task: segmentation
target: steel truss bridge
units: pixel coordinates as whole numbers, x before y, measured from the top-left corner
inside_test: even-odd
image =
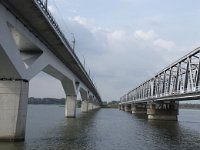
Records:
[[[120,104],[144,103],[151,101],[175,101],[192,100],[196,100],[200,99],[200,47],[194,50],[180,59],[170,65],[158,73],[153,77],[140,85],[126,94],[120,98]]]

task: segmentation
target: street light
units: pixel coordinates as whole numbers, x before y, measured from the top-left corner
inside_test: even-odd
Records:
[[[48,0],[45,1],[45,7],[47,12],[48,3]]]
[[[72,48],[74,52],[75,49],[75,45],[76,41],[75,38],[74,33],[71,33],[73,37],[73,42],[72,40],[73,45]]]

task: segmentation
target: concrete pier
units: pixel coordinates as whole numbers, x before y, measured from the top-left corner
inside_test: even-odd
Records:
[[[92,111],[93,109],[93,103],[89,102],[88,105],[88,111]]]
[[[125,105],[121,105],[121,110],[124,111],[125,111]]]
[[[101,107],[100,106],[96,104],[94,104],[93,107],[93,109],[97,109]]]
[[[124,111],[125,109],[124,110],[124,105],[120,104],[118,106],[119,110]]]
[[[15,141],[24,140],[25,136],[26,119],[27,113],[27,109],[28,93],[29,85],[28,81],[19,80],[7,81],[1,80],[0,83],[0,140],[3,141]]]
[[[87,100],[83,100],[81,104],[81,112],[86,113],[88,112],[88,101]]]
[[[166,102],[152,103],[147,104],[147,111],[148,119],[153,120],[172,120],[176,121],[177,120],[177,116],[179,112],[179,104],[178,102],[170,101],[172,102],[164,101]]]
[[[121,105],[118,105],[118,109],[121,110],[122,110]]]
[[[147,112],[146,104],[132,104],[131,107],[132,113],[135,114],[146,114]]]
[[[97,109],[97,108],[96,104],[93,104],[93,110]]]
[[[65,117],[70,118],[75,118],[76,116],[76,102],[77,96],[75,95],[68,95],[66,99],[65,106]]]
[[[125,107],[124,111],[127,112],[131,112],[131,104],[126,104]]]

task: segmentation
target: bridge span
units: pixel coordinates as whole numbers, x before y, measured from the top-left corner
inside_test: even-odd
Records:
[[[25,136],[25,132],[27,108],[27,104],[29,85],[29,80],[42,71],[52,76],[61,81],[63,87],[66,95],[65,116],[68,117],[76,117],[76,100],[79,91],[82,99],[82,106],[81,108],[82,112],[87,112],[91,110],[99,108],[102,102],[99,94],[96,88],[85,69],[74,52],[72,48],[52,16],[46,8],[44,3],[40,0],[0,0],[0,77],[0,140],[23,140]]]
[[[148,115],[148,119],[173,120],[177,120],[177,116],[179,111],[179,101],[200,100],[200,47],[191,52],[175,62],[170,65],[158,73],[153,77],[143,83],[120,98],[119,108],[120,110],[129,111],[133,113],[145,113]]]

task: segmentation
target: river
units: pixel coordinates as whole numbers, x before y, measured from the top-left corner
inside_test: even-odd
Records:
[[[148,121],[145,115],[135,115],[114,109],[102,109],[85,114],[80,113],[80,109],[77,109],[77,118],[75,119],[71,118],[67,120],[64,116],[64,107],[53,105],[29,105],[28,108],[26,134],[26,140],[23,142],[0,142],[0,150],[200,150],[200,110],[187,110],[181,109],[179,116],[178,121]]]

